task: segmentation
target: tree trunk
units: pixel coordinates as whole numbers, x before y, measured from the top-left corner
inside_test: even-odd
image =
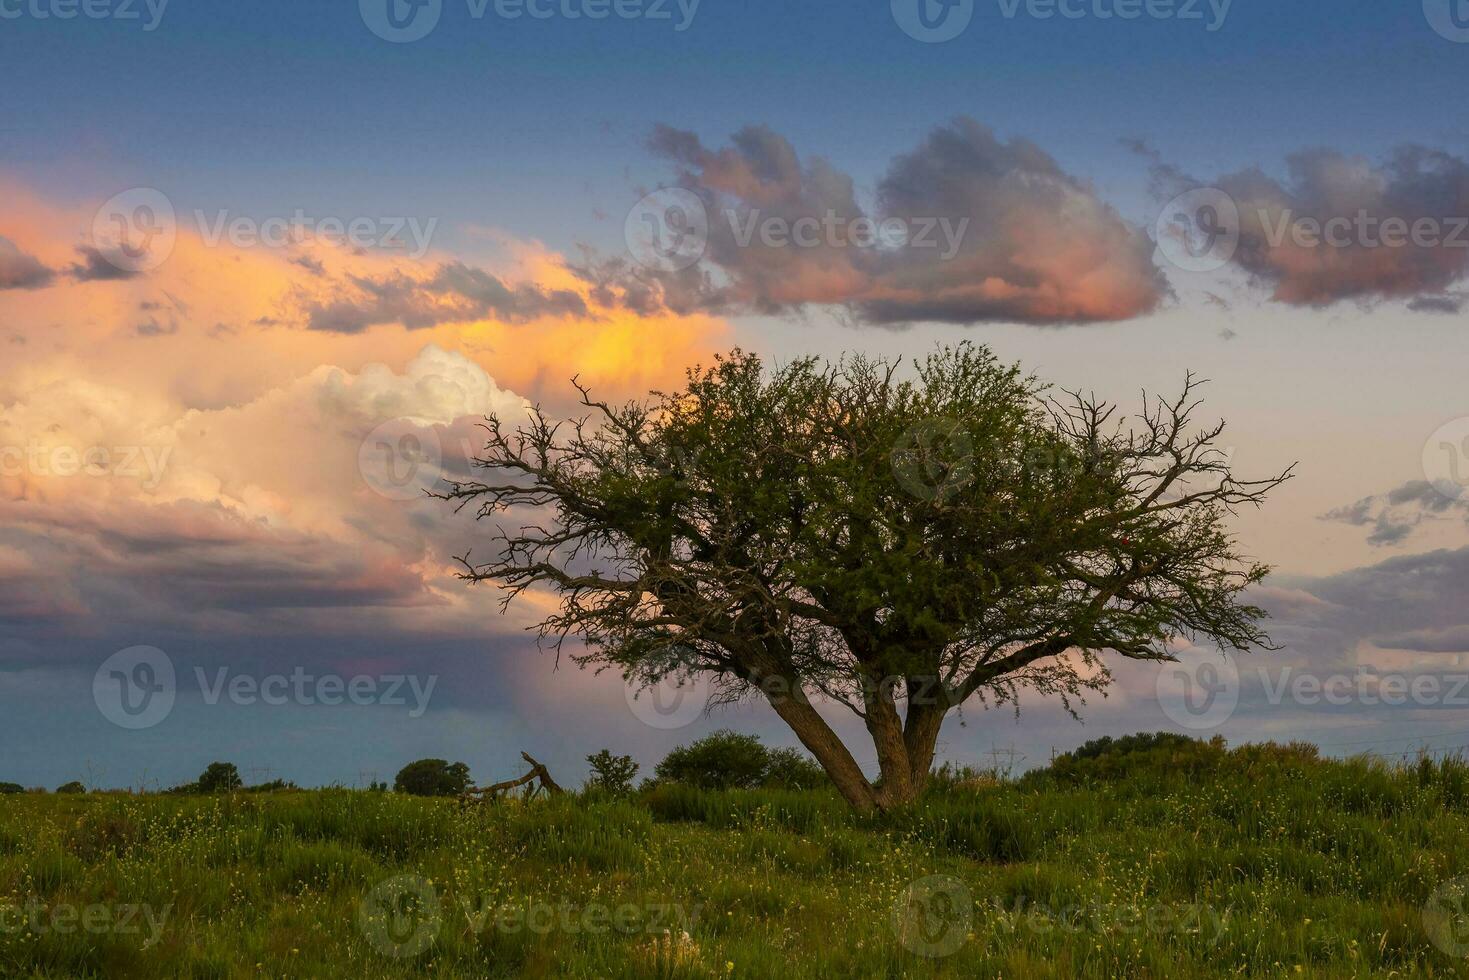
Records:
[[[909,754],[905,740],[902,722],[891,698],[886,691],[880,691],[866,699],[866,724],[876,749],[882,780],[875,795],[878,806],[885,810],[915,798]]]
[[[866,812],[876,809],[879,804],[872,787],[846,747],[810,703],[798,686],[791,695],[771,694],[767,696],[776,712],[823,767],[844,799],[856,810]]]
[[[910,702],[904,732],[904,737],[910,768],[910,778],[915,796],[921,793],[927,783],[931,772],[937,740],[947,713],[947,705],[926,703],[914,704]]]

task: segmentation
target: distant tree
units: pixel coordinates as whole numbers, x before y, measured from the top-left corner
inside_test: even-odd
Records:
[[[895,363],[855,356],[833,364],[807,357],[768,373],[757,356],[739,351],[689,375],[684,389],[617,407],[595,399],[579,384],[585,415],[560,422],[535,409],[519,426],[491,416],[486,447],[473,462],[487,477],[451,485],[441,496],[499,525],[488,560],[463,554],[463,579],[501,584],[506,599],[553,590],[562,600],[537,626],[545,639],[580,639],[576,663],[617,669],[635,683],[706,676],[716,701],[767,700],[855,809],[889,808],[914,798],[929,780],[942,723],[968,701],[1015,702],[1025,688],[1072,703],[1112,682],[1104,654],[1145,661],[1172,661],[1181,642],[1241,653],[1271,645],[1244,593],[1269,572],[1239,551],[1227,526],[1235,509],[1259,504],[1291,471],[1259,480],[1236,479],[1220,440],[1224,423],[1194,427],[1198,381],[1189,375],[1177,398],[1148,398],[1130,420],[1093,396],[1050,389],[982,347],[965,343],[933,354],[906,380]],[[872,782],[816,706],[821,698],[846,706],[863,720],[881,773]]]
[[[274,792],[296,790],[300,788],[293,782],[282,779],[277,779],[248,787],[247,786],[246,790],[253,793],[260,792]]]
[[[402,793],[421,796],[457,796],[466,791],[471,784],[469,767],[462,763],[450,763],[441,759],[423,759],[409,764],[399,771],[394,782],[394,791]]]
[[[25,788],[22,785],[11,782],[0,782],[0,794],[17,794],[25,792]]]
[[[81,781],[71,781],[60,786],[54,791],[58,794],[81,794],[86,792],[86,787]]]
[[[690,744],[673,749],[654,769],[659,780],[683,783],[708,789],[753,788],[762,785],[769,761],[769,753],[756,736],[720,730]]]
[[[210,764],[200,776],[195,785],[198,792],[204,794],[230,792],[241,788],[242,780],[236,767],[233,763],[215,762]]]
[[[762,785],[769,787],[800,790],[817,788],[829,784],[829,780],[824,770],[810,757],[792,748],[769,749],[766,768],[762,778]]]
[[[633,783],[640,767],[629,755],[614,755],[607,749],[603,749],[587,758],[592,774],[586,785],[588,789],[595,790],[618,796],[626,795],[631,792]]]

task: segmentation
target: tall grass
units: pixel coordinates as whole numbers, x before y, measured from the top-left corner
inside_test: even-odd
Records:
[[[1050,768],[1011,780],[951,774],[913,806],[882,816],[854,816],[831,791],[705,791],[665,784],[626,800],[590,797],[463,807],[456,802],[337,790],[203,797],[106,795],[5,797],[0,803],[0,977],[901,977],[1469,976],[1452,938],[1424,920],[1425,903],[1446,883],[1469,874],[1469,767],[1458,760],[1423,760],[1397,767],[1370,760],[1322,761],[1310,746],[1225,747],[1221,744],[1142,740],[1062,757]],[[124,909],[145,906],[162,925],[157,934],[120,928]],[[916,895],[926,928],[915,934],[903,923]],[[429,924],[423,949],[394,944]],[[75,928],[55,928],[57,910],[75,909]],[[952,951],[936,941],[957,921]],[[936,888],[947,905],[924,900]]]

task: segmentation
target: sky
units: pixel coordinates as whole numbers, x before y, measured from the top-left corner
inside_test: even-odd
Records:
[[[457,581],[454,558],[492,530],[419,494],[464,466],[486,413],[572,412],[572,375],[614,400],[640,397],[736,345],[780,362],[856,351],[907,358],[962,339],[982,343],[1061,387],[1091,390],[1133,411],[1143,391],[1176,392],[1190,369],[1206,379],[1204,415],[1229,421],[1224,443],[1241,474],[1266,476],[1296,462],[1297,478],[1231,524],[1245,550],[1276,569],[1255,594],[1282,649],[1229,661],[1189,648],[1178,666],[1119,664],[1115,686],[1072,716],[1030,697],[1018,712],[972,705],[944,728],[945,760],[1030,766],[1097,736],[1166,729],[1239,740],[1307,738],[1333,754],[1443,752],[1469,744],[1469,332],[1469,126],[1454,108],[1469,74],[1469,4],[1463,1],[927,0],[794,4],[747,0],[256,0],[0,0],[0,478],[0,782],[167,787],[224,758],[251,778],[362,785],[423,756],[465,760],[482,782],[517,774],[524,749],[576,783],[597,748],[632,753],[647,771],[668,749],[723,726],[795,744],[766,707],[700,712],[691,691],[634,696],[619,677],[558,665],[527,631],[546,596],[502,612],[494,590]]]

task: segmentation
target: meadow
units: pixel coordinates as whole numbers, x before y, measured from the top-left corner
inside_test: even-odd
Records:
[[[618,799],[591,794],[466,806],[457,801],[340,789],[214,795],[23,794],[0,797],[0,975],[8,977],[547,977],[782,978],[931,976],[1020,978],[1341,977],[1469,977],[1469,930],[1460,912],[1469,865],[1469,766],[1453,758],[1403,764],[1320,760],[1311,746],[1109,745],[1011,780],[950,774],[914,806],[881,816],[855,816],[829,791],[706,791],[667,783]]]

